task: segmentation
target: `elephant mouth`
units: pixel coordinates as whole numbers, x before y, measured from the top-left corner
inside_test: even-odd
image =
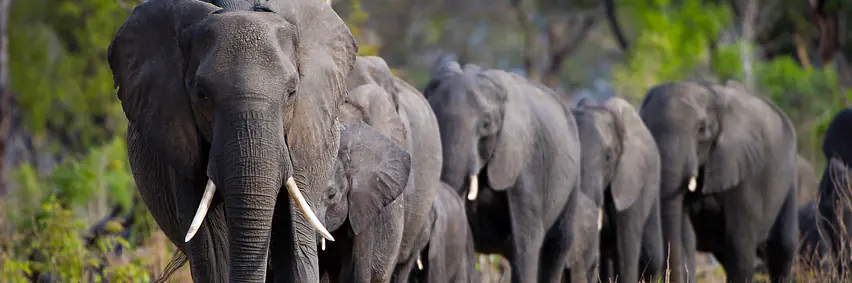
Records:
[[[333,237],[324,226],[312,210],[301,193],[294,179],[291,175],[285,183],[288,193],[295,203],[299,210],[308,221],[322,236],[324,240],[334,241]],[[188,232],[185,238],[185,242],[189,242],[197,232],[204,220],[216,191],[216,187],[211,177],[207,183],[198,208],[189,228]]]

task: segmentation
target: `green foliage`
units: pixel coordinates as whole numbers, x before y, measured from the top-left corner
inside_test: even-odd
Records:
[[[116,249],[120,247],[126,249],[131,246],[125,240],[114,236],[104,237],[97,241],[94,248],[86,248],[79,231],[86,229],[83,223],[54,196],[49,196],[31,216],[33,225],[21,233],[16,233],[11,241],[0,243],[0,258],[4,266],[0,270],[0,278],[14,282],[26,282],[24,275],[49,274],[55,278],[60,278],[65,282],[75,282],[88,281],[87,278],[93,278],[96,283],[106,279],[110,282],[148,282],[151,278],[138,259],[134,259],[121,264],[104,266],[109,262]],[[103,267],[103,276],[95,271]]]
[[[62,140],[64,146],[76,152],[84,151],[87,147],[107,141],[115,134],[120,134],[126,129],[122,110],[113,90],[112,74],[107,63],[107,49],[115,32],[129,13],[117,5],[119,1],[107,0],[46,0],[42,1],[13,1],[10,14],[9,51],[12,85],[18,94],[15,98],[28,128],[41,139],[49,133]]]
[[[350,4],[348,17],[344,21],[359,44],[358,56],[378,56],[379,46],[372,44],[364,44],[362,30],[365,25],[366,25],[369,15],[362,9],[360,0],[353,0],[348,3]]]
[[[660,0],[643,0],[641,1],[618,1],[619,9],[625,9],[635,20],[634,28],[639,31],[629,53],[627,62],[614,68],[612,72],[618,93],[634,102],[641,99],[648,88],[665,81],[688,79],[699,65],[707,62],[710,56],[709,44],[731,20],[728,7],[697,0],[676,1]]]
[[[103,146],[90,149],[87,155],[80,159],[67,159],[44,177],[39,177],[39,173],[29,164],[25,164],[18,168],[13,174],[16,178],[18,186],[11,199],[17,200],[9,205],[13,208],[9,213],[11,221],[25,225],[19,228],[25,228],[31,224],[25,217],[33,212],[29,209],[36,207],[46,196],[55,196],[59,202],[71,208],[85,208],[100,196],[104,197],[107,205],[117,204],[123,207],[126,212],[130,210],[135,192],[133,180],[127,161],[127,152],[124,138],[114,137],[112,141]]]

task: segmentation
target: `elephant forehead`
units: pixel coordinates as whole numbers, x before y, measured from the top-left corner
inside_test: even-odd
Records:
[[[212,15],[203,22],[197,32],[195,42],[203,41],[209,49],[210,59],[216,62],[212,65],[227,69],[240,64],[254,63],[277,62],[292,58],[295,54],[294,39],[295,29],[288,23],[273,13],[239,11]],[[259,64],[259,66],[280,66],[281,64],[267,64]]]

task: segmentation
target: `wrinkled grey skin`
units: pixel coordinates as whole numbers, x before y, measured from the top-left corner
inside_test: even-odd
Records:
[[[580,144],[573,115],[560,102],[557,94],[520,76],[499,70],[485,69],[469,64],[463,70],[455,61],[449,61],[435,67],[431,80],[424,91],[438,119],[444,158],[441,179],[461,194],[468,195],[471,175],[477,174],[479,182],[478,197],[473,201],[466,201],[466,210],[473,233],[477,252],[502,254],[510,261],[512,272],[512,282],[554,282],[561,278],[573,236],[573,210],[576,204],[580,178]]]
[[[695,249],[712,252],[724,267],[729,281],[736,282],[751,282],[753,274],[757,248],[764,245],[767,265],[772,281],[791,281],[791,269],[798,242],[798,222],[796,210],[796,146],[795,129],[787,116],[768,100],[750,93],[740,84],[733,82],[722,85],[713,85],[701,82],[669,82],[651,88],[644,99],[640,112],[641,117],[653,135],[660,152],[661,162],[661,205],[664,241],[670,248],[667,254],[670,259],[671,277],[673,282],[695,282],[695,273],[686,270],[695,270]],[[688,190],[690,177],[696,177],[695,193]]]
[[[408,182],[411,165],[410,155],[404,147],[366,123],[347,124],[341,135],[339,155],[326,194],[317,205],[318,216],[325,220],[336,241],[327,243],[327,249],[319,253],[320,272],[329,276],[329,282],[390,282],[402,236],[403,220],[404,215],[402,193]]]
[[[828,163],[822,175],[819,187],[820,194],[819,205],[819,210],[823,220],[821,224],[825,234],[831,244],[831,251],[835,258],[852,258],[852,249],[849,248],[852,243],[852,210],[852,197],[849,178],[852,174],[852,169],[849,165],[852,160],[852,115],[852,108],[846,108],[835,115],[825,133],[822,147],[824,155]],[[845,274],[844,260],[835,260],[839,274]]]
[[[432,226],[430,239],[428,245],[420,253],[424,269],[422,270],[415,269],[411,277],[414,282],[443,283],[467,283],[480,282],[476,268],[473,236],[466,218],[464,199],[453,189],[442,182],[435,191],[435,198],[431,213],[430,222]]]
[[[600,103],[587,99],[581,100],[573,112],[577,120],[583,151],[582,182],[584,194],[587,190],[592,200],[604,208],[606,220],[601,233],[601,261],[612,261],[613,269],[609,270],[609,264],[602,264],[600,268],[602,281],[618,280],[628,282],[638,282],[643,273],[647,282],[655,281],[653,277],[662,275],[665,264],[660,217],[659,196],[660,158],[654,139],[634,108],[624,99],[613,97]],[[639,257],[644,254],[641,265]]]
[[[211,4],[193,0],[150,0],[137,6],[116,34],[109,49],[109,61],[124,111],[128,119],[128,153],[133,174],[142,197],[160,227],[177,247],[188,255],[194,282],[263,282],[266,276],[268,248],[277,246],[287,252],[271,254],[272,269],[286,275],[276,278],[282,282],[318,282],[316,231],[290,203],[281,188],[286,179],[292,175],[310,205],[317,202],[308,192],[324,191],[338,151],[339,135],[337,118],[345,93],[344,79],[351,69],[358,46],[341,19],[324,2],[304,0],[271,1],[259,6],[239,5],[223,10]],[[217,190],[209,211],[197,234],[187,243],[183,243],[190,222],[198,207],[208,177],[216,184]],[[271,233],[279,235],[270,243]]]
[[[393,279],[394,282],[408,282],[408,277],[415,265],[419,252],[427,245],[431,231],[429,215],[434,197],[434,191],[440,182],[440,170],[443,158],[438,123],[427,101],[420,92],[399,78],[393,75],[383,59],[373,56],[358,56],[352,71],[347,78],[347,87],[351,90],[366,84],[378,85],[385,92],[384,96],[389,98],[401,121],[405,132],[404,141],[412,157],[412,176],[403,194],[405,214],[403,235]]]
[[[569,254],[566,272],[563,276],[563,282],[581,283],[590,282],[610,282],[604,280],[598,281],[600,255],[599,250],[600,234],[598,228],[598,220],[600,208],[600,204],[596,204],[585,192],[578,195],[578,200],[573,228],[573,232],[575,236]]]

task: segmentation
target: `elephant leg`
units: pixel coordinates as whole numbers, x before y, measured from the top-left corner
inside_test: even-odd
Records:
[[[418,257],[414,256],[409,259],[403,260],[395,267],[392,281],[395,283],[410,283],[409,277],[411,276],[417,258]]]
[[[511,283],[532,282],[538,282],[537,278],[539,266],[540,252],[545,234],[545,230],[541,222],[541,217],[543,214],[535,203],[539,203],[537,196],[533,196],[524,188],[520,186],[508,190],[508,201],[511,230],[511,249],[508,256],[511,268]],[[524,183],[524,180],[519,180],[519,183]]]
[[[194,237],[187,244],[187,254],[190,265],[192,276],[194,281],[203,282],[224,282],[227,278],[227,262],[223,262],[224,266],[218,266],[214,260],[216,256],[214,249],[213,237],[211,233],[211,222],[217,220],[224,221],[224,214],[219,218],[206,218]],[[198,205],[201,199],[201,194],[196,194],[190,188],[194,187],[191,181],[184,178],[176,174],[171,174],[172,183],[178,188],[187,188],[185,189],[178,189],[174,191],[177,202],[178,218],[181,227],[189,227]],[[222,204],[220,203],[215,206],[217,210],[222,210]],[[224,228],[225,224],[221,223],[217,226]],[[216,275],[215,271],[225,274]],[[224,240],[227,244],[226,236]]]
[[[755,221],[740,209],[730,207],[724,212],[725,222],[724,249],[723,258],[720,260],[726,272],[728,282],[732,282],[739,283],[752,281],[757,248],[754,227]],[[743,205],[743,203],[738,204]]]
[[[636,239],[642,239],[645,222],[641,214],[638,210],[642,208],[638,205],[622,211],[615,211],[614,206],[608,205],[608,210],[615,215],[614,219],[615,239],[616,250],[614,263],[615,263],[616,278],[621,282],[638,282],[639,274],[639,261],[642,241]]]
[[[798,242],[798,221],[795,190],[791,190],[786,198],[781,210],[773,226],[770,236],[766,245],[766,256],[764,260],[769,272],[772,282],[788,282],[792,280],[792,266],[794,259]]]
[[[660,212],[659,199],[657,199],[653,205],[647,219],[643,230],[642,247],[642,272],[645,282],[656,282],[656,278],[661,278],[665,269],[665,260],[661,221],[660,218]]]
[[[600,259],[600,263],[598,273],[599,271],[599,277],[603,282],[607,282],[610,280],[609,279],[613,278],[613,262],[610,257],[606,256],[602,256]]]
[[[204,184],[198,184],[192,180],[175,172],[149,148],[148,144],[139,140],[138,133],[133,125],[129,125],[127,138],[129,161],[133,169],[134,177],[143,201],[160,228],[166,235],[187,257],[189,261],[193,280],[197,282],[223,282],[228,278],[227,261],[227,233],[222,230],[224,226],[224,214],[220,201],[212,204],[208,215],[195,237],[188,243],[184,243],[184,238],[201,197],[201,191],[196,192],[194,188],[203,188]],[[219,235],[211,235],[211,228],[216,232],[223,233]]]
[[[542,263],[541,270],[541,282],[560,282],[563,271],[568,262],[569,251],[574,237],[573,225],[575,220],[577,197],[579,190],[575,190],[565,207],[560,217],[549,231],[541,249],[540,259]]]

